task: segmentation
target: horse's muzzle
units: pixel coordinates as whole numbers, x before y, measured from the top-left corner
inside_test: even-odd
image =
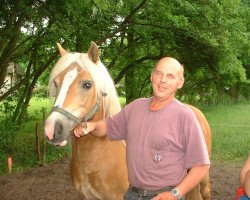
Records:
[[[46,135],[46,139],[48,143],[53,145],[56,146],[65,146],[67,143],[67,141],[69,134],[66,134],[67,130],[65,130],[63,126],[60,122],[56,122],[54,128],[53,135],[52,139],[51,137],[48,137],[47,133]]]

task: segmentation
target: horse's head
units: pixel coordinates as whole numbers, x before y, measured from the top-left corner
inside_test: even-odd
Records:
[[[50,76],[50,94],[55,97],[55,102],[51,113],[45,123],[45,134],[48,142],[54,145],[64,146],[67,142],[70,133],[75,126],[83,121],[91,120],[100,110],[105,111],[104,105],[107,100],[109,105],[112,101],[110,97],[116,95],[112,80],[103,64],[100,61],[98,55],[98,48],[96,44],[92,42],[90,47],[87,53],[71,53],[62,48],[58,43],[59,50],[62,56],[54,67]],[[120,108],[119,103],[115,102],[116,110]],[[113,114],[111,113],[107,115]]]

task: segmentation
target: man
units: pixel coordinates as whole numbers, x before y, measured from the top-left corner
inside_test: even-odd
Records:
[[[176,59],[169,57],[165,57],[157,62],[151,74],[151,79],[153,90],[153,97],[138,99],[127,105],[118,113],[114,116],[97,122],[88,122],[86,129],[81,126],[75,127],[74,132],[75,136],[79,137],[89,133],[101,137],[106,135],[111,140],[126,140],[127,161],[128,175],[130,186],[124,198],[126,200],[135,200],[140,199],[147,200],[151,199],[156,200],[172,200],[181,199],[190,191],[199,184],[209,169],[210,163],[206,145],[200,126],[194,114],[190,109],[175,98],[176,91],[182,87],[184,83],[184,79],[183,75],[184,71],[183,67]]]

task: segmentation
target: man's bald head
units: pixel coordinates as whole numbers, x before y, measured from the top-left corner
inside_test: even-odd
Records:
[[[179,68],[179,73],[178,73],[181,80],[184,80],[184,69],[183,65],[180,64],[179,61],[174,58],[170,57],[164,57],[160,59],[156,64],[153,70],[157,69],[158,66],[163,65],[167,65],[174,66],[178,68]]]

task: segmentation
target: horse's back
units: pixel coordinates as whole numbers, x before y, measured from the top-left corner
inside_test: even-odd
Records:
[[[210,200],[211,198],[211,194],[210,187],[211,189],[209,177],[209,172],[208,172],[203,179],[199,185],[186,196],[186,200]],[[197,108],[191,105],[187,104],[186,105],[194,112],[203,132],[209,155],[211,158],[211,130],[208,122],[206,118],[202,112]]]
[[[191,105],[187,104],[188,107],[194,112],[203,132],[206,143],[208,150],[209,156],[211,156],[211,130],[208,122],[206,118],[202,112],[197,108]]]

